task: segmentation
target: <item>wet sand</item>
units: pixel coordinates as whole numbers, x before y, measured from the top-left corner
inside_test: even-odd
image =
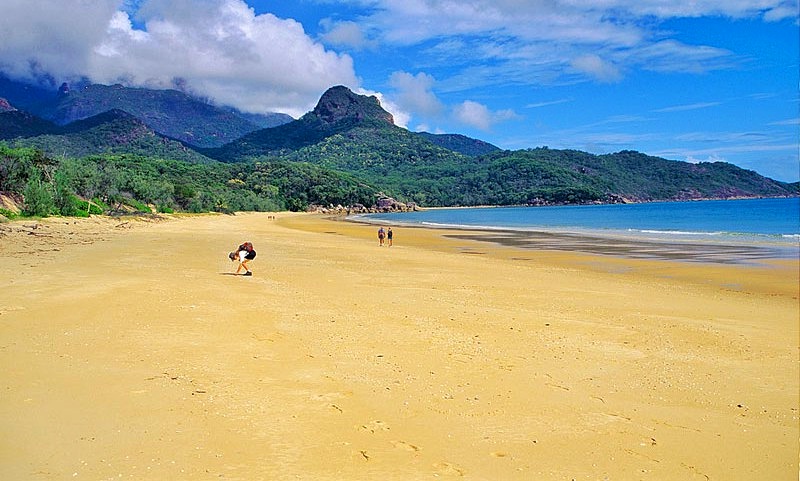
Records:
[[[715,264],[752,264],[779,259],[797,259],[800,251],[797,245],[787,242],[783,245],[714,242],[710,241],[705,242],[694,240],[658,240],[643,238],[602,236],[571,233],[559,233],[505,230],[447,234],[448,237],[498,243],[502,245],[524,249],[565,251],[639,259],[648,259]]]
[[[304,214],[245,214],[135,219],[51,219],[0,224],[0,391],[0,479],[416,480],[421,479],[517,480],[611,479],[702,480],[797,479],[799,449],[798,260],[762,259],[752,265],[679,262],[528,248],[447,236],[436,230],[395,228],[395,246],[378,248],[374,228]],[[253,277],[235,276],[226,253],[246,239],[258,250]]]

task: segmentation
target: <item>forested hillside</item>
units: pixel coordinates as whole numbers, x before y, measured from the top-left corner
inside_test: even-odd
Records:
[[[378,196],[377,190],[356,177],[307,164],[278,162],[229,164],[217,163],[193,163],[123,154],[95,155],[79,158],[55,158],[44,155],[40,150],[29,148],[11,148],[0,142],[0,192],[23,198],[22,209],[24,215],[87,215],[91,213],[173,211],[213,212],[303,210],[311,203],[339,205],[373,204]],[[6,211],[0,213],[11,217],[17,213]]]

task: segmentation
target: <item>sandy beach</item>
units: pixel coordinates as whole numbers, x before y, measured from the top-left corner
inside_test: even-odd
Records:
[[[749,265],[691,263],[518,248],[443,235],[443,231],[395,228],[394,247],[378,247],[374,227],[305,214],[244,213],[229,215],[27,220],[0,224],[0,477],[5,480],[594,480],[797,480],[800,448],[798,261],[782,259]],[[257,250],[252,277],[236,276],[226,254],[247,239]]]

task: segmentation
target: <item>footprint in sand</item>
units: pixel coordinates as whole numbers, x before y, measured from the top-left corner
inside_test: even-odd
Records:
[[[11,305],[13,306],[0,306],[0,314],[2,314],[8,312],[12,312],[17,311],[24,310],[27,308],[23,306],[15,306]]]
[[[432,466],[436,469],[436,475],[444,475],[457,476],[461,477],[465,475],[465,471],[461,468],[457,466],[450,463],[444,462],[436,463]]]
[[[421,449],[420,448],[412,444],[408,443],[404,441],[393,441],[392,443],[394,447],[400,449],[411,452],[417,452]]]
[[[361,430],[367,431],[371,433],[374,433],[378,431],[389,431],[390,429],[388,425],[382,421],[378,420],[375,420],[361,426],[360,427]]]

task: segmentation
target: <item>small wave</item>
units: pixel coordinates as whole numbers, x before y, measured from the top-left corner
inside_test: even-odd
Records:
[[[709,236],[732,235],[728,232],[716,231],[712,232],[696,231],[665,230],[646,229],[639,230],[631,229],[628,231],[635,232],[639,232],[648,234],[669,235],[703,236]]]
[[[524,229],[517,229],[513,227],[503,226],[493,226],[483,225],[467,224],[445,223],[441,223],[425,221],[422,221],[418,223],[410,223],[407,225],[417,225],[439,229],[446,228],[464,230],[485,230],[489,231],[510,230],[526,230]]]

